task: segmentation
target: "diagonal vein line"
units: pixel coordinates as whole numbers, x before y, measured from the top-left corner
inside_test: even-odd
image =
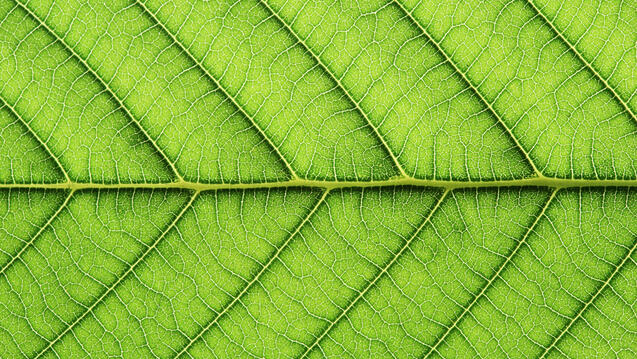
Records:
[[[132,273],[137,266],[152,252],[167,234],[178,222],[192,205],[195,200],[201,192],[197,191],[192,196],[189,201],[175,217],[173,220],[151,245],[138,257],[134,263],[130,265],[126,271],[109,287],[102,293],[98,299],[93,302],[85,311],[70,324],[55,338],[34,357],[34,359],[40,358],[60,340],[89,314],[93,312],[94,308],[102,302],[128,275]]]
[[[341,81],[329,68],[318,55],[312,49],[292,28],[291,24],[289,24],[268,4],[266,0],[256,0],[261,4],[271,13],[274,17],[296,40],[305,49],[306,53],[310,54],[325,74],[333,80],[346,96],[348,100],[363,117],[392,160],[395,166],[403,177],[409,177],[404,170],[397,157],[391,149],[388,144],[380,133],[378,129],[372,122],[368,116],[363,110],[360,105],[359,102],[355,101]]]
[[[96,79],[97,79],[119,106],[136,126],[138,129],[152,145],[154,149],[170,167],[173,173],[179,181],[183,181],[183,178],[172,161],[168,157],[137,119],[136,119],[128,108],[104,79],[90,66],[86,60],[82,57],[42,19],[29,8],[19,0],[13,0],[22,8],[48,32],[58,41],[63,45],[65,49],[71,53],[91,74]]]
[[[411,236],[403,245],[400,249],[392,258],[376,275],[367,285],[350,303],[347,307],[342,310],[338,317],[330,323],[314,341],[299,358],[303,358],[307,357],[314,347],[318,345],[320,342],[335,326],[356,304],[377,282],[384,274],[386,274],[393,265],[409,247],[413,241],[423,229],[427,223],[429,223],[434,214],[439,208],[444,200],[450,192],[450,190],[446,190],[440,197],[427,216]]]
[[[525,0],[531,7],[550,28],[570,50],[598,80],[602,82],[606,89],[610,91],[614,97],[635,122],[637,122],[637,117],[628,104],[601,75],[582,55],[562,34],[553,23],[535,4],[533,0]]]
[[[7,264],[0,269],[0,276],[2,276],[7,269],[17,260],[18,260],[23,253],[36,241],[46,228],[48,228],[55,219],[67,206],[71,198],[75,192],[75,189],[69,192],[66,198],[58,209],[47,221],[30,240],[26,243],[24,245],[15,256],[13,256]]]
[[[235,97],[230,94],[221,84],[198,59],[196,59],[189,49],[184,46],[177,38],[157,17],[145,4],[138,0],[134,0],[136,4],[140,6],[143,10],[181,50],[221,91],[241,113],[244,117],[248,119],[261,136],[275,152],[279,158],[283,163],[293,179],[298,178],[296,173],[290,164],[277,147],[261,128],[253,117],[241,106],[239,104]]]
[[[423,357],[427,358],[433,354],[441,343],[443,343],[445,338],[451,333],[453,329],[457,327],[467,313],[469,313],[472,308],[477,302],[486,292],[500,275],[507,265],[512,259],[523,245],[543,216],[560,189],[555,189],[550,196],[540,212],[523,237],[518,243],[511,253],[507,256],[505,260],[495,273],[483,287],[481,290],[456,318],[443,334],[436,340],[429,350]]]
[[[418,22],[413,15],[413,11],[408,11],[401,2],[400,0],[391,0],[405,13],[408,18],[427,38],[433,44],[436,49],[453,68],[461,77],[473,92],[477,95],[480,100],[495,117],[500,125],[501,125],[532,168],[536,176],[541,177],[545,177],[537,167],[529,154],[520,143],[511,130],[489,102],[484,97],[478,89],[469,79],[466,73],[462,71],[444,50],[440,43],[435,40],[428,32],[423,25]]]
[[[220,318],[228,312],[249,290],[254,284],[258,282],[260,278],[279,257],[281,253],[306,224],[324,201],[330,191],[329,190],[325,190],[320,198],[311,210],[300,223],[294,231],[289,235],[285,241],[262,267],[258,273],[253,278],[229,304],[227,305],[184,346],[174,357],[176,359],[180,357],[199,339],[211,328],[218,322]]]
[[[48,146],[31,127],[20,115],[11,104],[8,103],[0,93],[0,100],[15,116],[23,125],[31,135],[43,147],[46,152],[55,162],[61,171],[66,180],[66,183],[70,183],[72,182],[67,172],[62,165],[58,157],[52,152]]]
[[[578,312],[564,328],[559,335],[555,337],[549,346],[547,346],[540,358],[545,358],[551,350],[558,344],[560,340],[570,329],[590,306],[594,301],[601,293],[610,283],[615,276],[619,273],[621,269],[628,261],[631,258],[637,247],[637,239],[627,254],[607,279],[598,289],[591,297],[588,302],[586,302]]]

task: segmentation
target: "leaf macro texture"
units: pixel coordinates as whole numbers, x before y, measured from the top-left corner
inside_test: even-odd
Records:
[[[0,0],[0,358],[637,358],[637,0],[211,0]]]

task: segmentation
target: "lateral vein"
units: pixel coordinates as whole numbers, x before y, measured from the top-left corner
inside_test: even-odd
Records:
[[[174,359],[178,358],[183,354],[199,339],[211,328],[218,323],[219,319],[229,311],[249,290],[254,284],[258,282],[261,277],[269,268],[276,259],[278,259],[281,253],[306,224],[325,200],[330,190],[325,190],[320,198],[311,210],[300,223],[293,232],[289,235],[285,241],[275,252],[266,263],[253,278],[229,304],[227,305],[185,345],[175,356]]]
[[[138,0],[134,0],[136,4],[142,8],[143,10],[162,30],[179,48],[215,85],[232,103],[241,113],[246,118],[250,121],[257,131],[261,136],[275,152],[279,158],[283,163],[293,179],[298,177],[291,165],[283,155],[279,149],[265,133],[261,128],[253,117],[241,106],[239,104],[235,97],[228,92],[221,84],[208,70],[181,42],[177,38],[157,17],[147,6]]]
[[[615,269],[609,276],[606,280],[583,306],[558,335],[552,341],[549,346],[546,347],[540,358],[541,359],[545,358],[552,349],[558,344],[562,337],[563,337],[585,312],[595,300],[610,283],[615,276],[619,273],[621,269],[628,261],[631,258],[637,247],[637,239],[626,255]]]
[[[614,98],[619,102],[621,106],[637,124],[637,117],[628,104],[601,75],[583,56],[557,28],[553,23],[535,4],[533,0],[525,0],[531,7],[549,27],[569,49],[584,65],[594,76],[597,79],[603,84],[606,89],[610,91]]]
[[[66,198],[58,209],[47,221],[30,240],[26,243],[24,245],[16,255],[12,257],[8,263],[0,269],[0,276],[2,276],[7,269],[29,248],[51,224],[57,217],[67,206],[71,198],[75,192],[73,189],[67,196]]]
[[[20,121],[30,134],[43,148],[47,153],[55,162],[57,166],[60,170],[68,183],[72,182],[69,175],[62,165],[59,159],[51,150],[48,146],[31,127],[22,117],[12,105],[8,103],[4,97],[0,93],[0,102],[14,114],[16,118]]]
[[[292,28],[291,24],[289,24],[268,4],[266,0],[258,0],[274,17],[296,40],[304,49],[312,57],[322,70],[326,74],[333,80],[346,96],[348,100],[363,117],[392,160],[393,164],[400,173],[400,176],[409,177],[396,156],[377,128],[372,122],[366,112],[364,112],[359,103],[360,102],[355,101],[347,89],[323,61],[312,49]]]
[[[90,66],[86,60],[82,57],[61,37],[42,19],[29,8],[19,0],[13,0],[22,8],[35,20],[51,35],[64,46],[64,48],[72,54],[91,74],[105,89],[129,118],[136,126],[146,139],[150,142],[154,149],[170,167],[173,173],[178,180],[183,180],[183,178],[173,162],[168,157],[137,119],[136,119],[128,108],[106,81]]]
[[[502,118],[495,110],[478,89],[470,80],[465,72],[461,70],[446,52],[438,41],[434,39],[420,22],[412,15],[413,11],[408,11],[401,2],[400,0],[392,0],[406,15],[409,19],[427,38],[434,46],[439,53],[445,58],[445,62],[449,63],[453,68],[455,72],[459,74],[468,87],[477,95],[479,99],[495,117],[499,124],[503,127],[505,131],[524,156],[528,163],[532,168],[535,174],[539,177],[544,177],[542,172],[537,167],[527,151],[524,148]]]
[[[409,239],[408,238],[400,249],[391,259],[376,275],[358,294],[350,303],[346,308],[344,308],[336,319],[332,321],[328,327],[314,340],[312,344],[308,346],[304,353],[300,357],[301,359],[306,357],[320,342],[331,330],[356,304],[376,283],[385,273],[386,275],[393,265],[409,247],[410,245],[422,230],[430,221],[434,214],[439,208],[450,191],[451,190],[446,190],[440,197],[434,206],[419,226],[414,232]]]
[[[54,344],[58,342],[62,338],[69,332],[89,314],[93,312],[94,308],[98,305],[126,278],[131,274],[134,270],[157,246],[167,234],[178,222],[182,218],[186,211],[190,208],[200,192],[196,191],[192,196],[189,201],[175,217],[173,220],[151,245],[139,256],[135,262],[131,264],[125,272],[92,303],[85,311],[70,324],[55,338],[48,343],[42,350],[38,352],[33,359],[38,359],[52,348]]]
[[[530,235],[543,216],[555,197],[559,189],[555,189],[551,194],[539,214],[516,246],[500,266],[494,274],[482,288],[481,290],[456,318],[440,337],[436,340],[424,357],[427,358],[437,351],[440,344],[444,342],[445,339],[458,325],[462,321],[466,314],[470,312],[473,306],[477,303],[479,299],[483,297],[487,291],[500,275],[520,249],[526,242],[527,239]]]

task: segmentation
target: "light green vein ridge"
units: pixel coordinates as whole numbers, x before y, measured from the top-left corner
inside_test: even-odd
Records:
[[[142,8],[145,13],[156,23],[183,52],[196,66],[202,70],[207,77],[211,80],[242,114],[247,118],[262,137],[275,152],[284,165],[289,172],[291,178],[296,179],[298,177],[292,166],[282,154],[279,149],[265,133],[251,115],[241,106],[240,106],[235,97],[231,95],[197,58],[195,58],[188,48],[183,45],[177,38],[157,17],[147,6],[138,0],[135,0],[135,4]]]
[[[447,336],[455,329],[465,316],[483,296],[511,261],[512,259],[520,249],[525,244],[527,239],[546,212],[557,193],[560,189],[555,189],[548,199],[540,212],[523,237],[516,246],[506,258],[494,274],[483,287],[477,295],[473,299],[455,319],[442,335],[436,340],[429,350],[424,356],[424,358],[429,358],[432,354],[437,353],[437,349],[441,343],[443,343]]]
[[[19,114],[12,105],[8,103],[4,97],[0,94],[0,103],[10,110],[13,114],[23,125],[27,130],[32,137],[39,143],[48,155],[52,158],[63,175],[67,182],[71,182],[68,172],[64,169],[58,157],[51,151],[49,147],[31,127]]]
[[[189,350],[190,347],[198,340],[212,327],[218,323],[220,318],[224,316],[250,289],[254,284],[258,282],[261,277],[280,256],[280,255],[292,240],[310,220],[324,201],[329,193],[329,190],[325,190],[314,206],[303,219],[296,228],[281,245],[253,278],[250,282],[246,284],[239,294],[228,304],[185,345],[174,357],[175,359],[180,357]]]
[[[593,74],[597,80],[601,82],[607,90],[611,92],[614,98],[637,124],[637,117],[628,104],[607,81],[601,75],[592,65],[589,61],[586,60],[582,55],[558,29],[553,23],[535,4],[533,0],[525,0],[538,15],[559,38],[580,61],[584,64],[585,68]]]
[[[406,240],[402,247],[380,271],[376,275],[358,294],[341,312],[322,332],[319,336],[317,336],[313,343],[311,343],[300,357],[301,359],[307,357],[308,355],[321,341],[331,330],[358,302],[373,287],[379,279],[383,277],[393,265],[409,247],[409,246],[425,226],[429,223],[431,218],[446,198],[450,190],[446,190],[439,198],[434,206],[429,212],[418,228],[416,228],[410,238]]]
[[[235,189],[260,189],[293,187],[310,188],[322,188],[330,190],[344,188],[390,187],[398,186],[430,187],[447,189],[474,188],[511,187],[529,186],[559,188],[600,187],[637,187],[637,180],[607,180],[585,179],[568,179],[544,177],[536,177],[523,179],[492,181],[466,181],[436,180],[396,177],[388,180],[370,181],[324,181],[318,180],[296,179],[286,181],[254,183],[224,183],[212,184],[183,181],[164,183],[132,183],[110,184],[72,182],[68,183],[38,184],[0,184],[0,189],[53,189],[86,190],[131,189],[182,189],[199,191]]]
[[[47,25],[47,23],[36,14],[26,5],[17,0],[13,0],[23,9],[49,33],[67,49],[91,74],[106,90],[117,103],[147,140],[150,142],[154,149],[169,166],[175,177],[179,180],[183,180],[182,176],[176,168],[174,163],[169,159],[155,141],[148,133],[138,120],[134,117],[128,108],[112,89],[108,83],[100,76],[93,69],[66,41]]]
[[[549,353],[555,348],[565,334],[568,333],[572,326],[577,322],[596,299],[610,283],[615,276],[619,273],[624,266],[631,258],[637,247],[637,239],[632,247],[627,253],[619,264],[615,268],[614,270],[608,277],[599,287],[586,303],[583,304],[581,308],[577,313],[567,324],[564,328],[545,349],[540,358],[541,359],[546,358]]]
[[[131,274],[134,270],[157,246],[172,228],[176,225],[186,212],[192,205],[198,196],[200,192],[198,191],[193,194],[188,202],[175,217],[172,221],[151,245],[137,258],[135,262],[131,264],[125,272],[110,286],[80,315],[70,324],[55,338],[49,342],[47,346],[42,349],[33,359],[36,359],[41,357],[51,349],[58,342],[89,314],[93,311],[95,307],[101,303],[121,282]]]
[[[470,81],[465,72],[460,69],[447,53],[443,49],[440,43],[433,38],[428,32],[423,25],[418,22],[413,15],[413,10],[409,12],[399,0],[392,0],[406,15],[410,20],[427,38],[435,47],[438,51],[460,76],[464,81],[473,91],[487,108],[491,112],[525,158],[535,174],[540,177],[544,174],[540,171],[531,158],[529,152],[525,150],[511,130],[506,124],[505,122],[481,93],[475,85]]]
[[[65,200],[53,215],[51,215],[47,221],[29,241],[25,243],[23,247],[0,269],[0,277],[4,274],[7,269],[29,248],[51,224],[60,213],[66,208],[72,197],[75,192],[73,189],[67,196]]]
[[[319,55],[315,53],[305,40],[301,39],[297,33],[292,28],[265,0],[256,0],[271,13],[274,17],[294,38],[315,61],[326,74],[333,80],[346,96],[348,100],[363,117],[392,160],[393,163],[402,176],[408,177],[402,165],[395,154],[377,128],[372,122],[368,116],[363,110],[360,105],[360,103],[354,100],[348,90],[323,61]]]

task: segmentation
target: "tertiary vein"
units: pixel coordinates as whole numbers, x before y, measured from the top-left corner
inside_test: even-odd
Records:
[[[91,74],[105,89],[118,105],[135,125],[145,138],[150,142],[154,149],[172,170],[174,176],[179,180],[183,180],[183,177],[177,169],[173,161],[171,161],[158,144],[149,134],[124,103],[106,81],[89,65],[88,61],[81,56],[68,44],[64,38],[59,35],[42,19],[26,5],[21,3],[20,0],[13,0],[22,8],[52,36],[78,61],[88,70]]]
[[[259,134],[275,152],[286,168],[292,178],[299,178],[291,165],[283,155],[277,146],[264,131],[253,117],[240,105],[235,97],[227,91],[202,63],[202,62],[193,55],[187,47],[182,44],[179,40],[157,17],[147,6],[138,0],[135,0],[135,4],[142,8],[143,10],[179,48],[213,83],[232,103],[241,113],[244,117],[248,119]]]
[[[200,192],[195,192],[187,203],[175,217],[172,221],[150,246],[131,264],[123,274],[119,276],[115,282],[111,285],[82,313],[62,331],[41,350],[33,359],[38,359],[54,346],[61,339],[81,322],[88,314],[92,313],[95,307],[102,303],[105,298],[116,289],[117,286],[125,280],[135,269],[157,246],[162,240],[178,222],[192,205]]]
[[[227,305],[207,324],[194,336],[190,339],[186,345],[175,355],[175,359],[179,358],[184,353],[211,328],[219,322],[220,318],[224,316],[228,311],[246,295],[254,284],[258,282],[261,277],[280,256],[280,255],[293,239],[309,221],[317,210],[325,200],[329,192],[328,190],[325,190],[314,206],[303,219],[296,228],[279,247],[261,268],[259,271]]]
[[[484,296],[487,291],[492,285],[522,247],[526,243],[527,239],[531,234],[536,226],[544,215],[558,191],[556,188],[551,194],[538,215],[533,222],[524,235],[521,240],[519,240],[515,248],[510,253],[491,277],[485,284],[480,291],[447,328],[434,342],[427,353],[423,356],[426,358],[437,352],[439,345],[444,342],[446,338],[458,325],[463,319],[467,313],[469,313],[478,300]]]
[[[349,304],[341,310],[340,314],[324,329],[307,348],[300,357],[302,359],[306,357],[320,342],[349,312],[381,278],[386,274],[408,248],[412,242],[416,239],[422,230],[430,221],[434,214],[438,209],[450,191],[446,190],[439,198],[436,203],[413,233],[404,243],[400,249],[392,257],[376,274]]]

